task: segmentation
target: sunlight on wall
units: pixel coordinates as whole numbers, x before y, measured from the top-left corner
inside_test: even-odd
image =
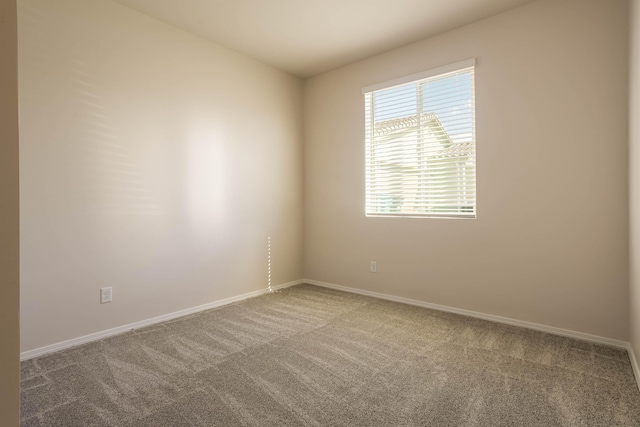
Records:
[[[267,245],[268,253],[268,275],[267,273],[268,281],[268,288],[269,292],[272,292],[271,283],[271,237],[268,237],[268,247]]]
[[[101,54],[87,39],[76,38],[72,44],[62,42],[58,27],[44,24],[47,3],[39,2],[20,2],[19,11],[21,44],[19,48],[22,98],[21,107],[23,140],[21,149],[27,160],[22,162],[23,178],[21,183],[33,200],[51,199],[51,206],[71,207],[75,213],[141,215],[159,215],[164,213],[151,192],[141,156],[134,148],[135,144],[128,140],[118,117],[120,107],[114,102],[113,79],[96,58]],[[39,116],[37,124],[31,121]]]
[[[213,230],[220,227],[224,218],[224,201],[225,197],[224,190],[224,164],[225,152],[223,140],[219,133],[207,124],[191,124],[189,131],[186,170],[187,178],[185,191],[187,199],[187,212],[191,225],[201,231]]]

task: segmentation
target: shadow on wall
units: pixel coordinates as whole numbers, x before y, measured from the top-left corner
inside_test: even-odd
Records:
[[[48,111],[64,110],[73,113],[58,117],[48,117],[51,125],[48,135],[48,152],[41,152],[40,162],[57,161],[56,167],[69,167],[69,172],[52,180],[60,180],[61,188],[68,188],[67,201],[81,212],[108,214],[160,215],[164,213],[146,183],[139,156],[122,136],[109,104],[108,90],[100,85],[99,71],[91,68],[92,61],[85,59],[91,51],[99,50],[99,46],[89,46],[82,40],[77,40],[74,46],[61,46],[57,49],[50,49],[52,39],[56,37],[49,28],[40,24],[43,12],[31,4],[22,3],[20,10],[21,33],[24,37],[19,54],[23,66],[21,72],[26,73],[30,84],[37,82],[39,87],[35,94],[45,92],[57,104],[41,106]],[[67,66],[54,69],[48,65],[52,55],[67,62]],[[52,76],[52,73],[61,73],[61,69],[70,70],[67,76]],[[68,84],[53,86],[51,82],[63,80]],[[48,182],[45,174],[42,184],[47,187],[55,182]]]

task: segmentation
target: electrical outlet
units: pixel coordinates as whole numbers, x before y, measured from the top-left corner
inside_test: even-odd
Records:
[[[112,291],[112,287],[105,287],[100,289],[100,303],[102,304],[112,302],[112,296],[113,292]]]
[[[377,272],[377,265],[376,261],[371,261],[370,264],[370,271],[374,273]]]

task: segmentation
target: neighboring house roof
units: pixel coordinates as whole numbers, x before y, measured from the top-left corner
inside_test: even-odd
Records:
[[[462,157],[466,156],[469,157],[473,157],[474,153],[474,144],[471,142],[467,142],[463,143],[454,143],[449,147],[441,150],[434,154],[431,158],[445,158]]]
[[[453,142],[444,127],[435,113],[429,112],[406,117],[378,122],[374,125],[374,130],[375,136],[380,137],[393,134],[400,132],[409,132],[415,130],[419,123],[423,126],[426,126],[433,136],[437,138],[444,147],[448,147]]]
[[[373,131],[376,137],[382,137],[415,131],[419,123],[427,127],[433,137],[437,139],[444,148],[431,156],[432,157],[439,158],[469,156],[474,155],[474,144],[470,142],[460,143],[454,143],[444,127],[435,113],[431,112],[416,115],[383,121],[375,123]]]

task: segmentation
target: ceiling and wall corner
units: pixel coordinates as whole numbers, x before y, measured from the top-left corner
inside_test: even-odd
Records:
[[[534,0],[379,0],[241,0],[113,0],[133,9],[198,35],[297,76],[306,78],[483,19],[529,3]]]
[[[0,420],[3,426],[18,426],[19,422],[19,291],[19,175],[18,103],[17,82],[18,78],[17,61],[17,21],[15,0],[0,1]]]

